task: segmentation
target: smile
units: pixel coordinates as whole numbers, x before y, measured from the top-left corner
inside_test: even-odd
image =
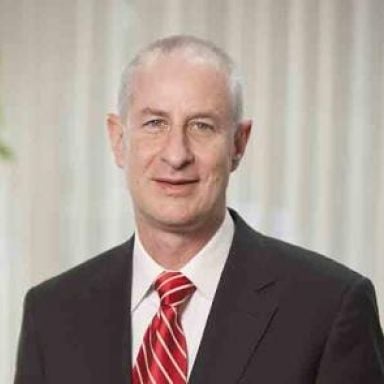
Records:
[[[159,183],[173,185],[187,185],[192,184],[198,182],[198,179],[180,179],[162,178],[157,178],[153,180]]]
[[[157,178],[152,180],[165,192],[170,195],[184,195],[189,193],[198,182],[198,179],[181,179],[161,178]]]

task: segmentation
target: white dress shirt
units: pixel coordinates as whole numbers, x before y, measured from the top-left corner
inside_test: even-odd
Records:
[[[183,311],[181,321],[186,339],[188,354],[188,375],[189,375],[195,360],[207,319],[223,268],[232,242],[234,231],[234,222],[226,210],[225,220],[209,241],[180,271],[196,286],[196,290]],[[133,268],[131,306],[132,330],[132,364],[134,365],[146,330],[159,307],[159,298],[157,292],[152,288],[152,284],[160,273],[164,271],[163,267],[156,263],[152,257],[145,250],[136,231],[133,253]]]

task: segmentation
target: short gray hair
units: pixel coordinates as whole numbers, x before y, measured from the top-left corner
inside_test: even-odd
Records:
[[[243,109],[241,80],[233,61],[227,53],[211,42],[193,36],[183,35],[176,35],[157,40],[139,52],[129,63],[124,70],[122,74],[118,98],[118,112],[121,119],[125,122],[128,112],[129,104],[132,94],[132,81],[135,71],[141,66],[153,61],[160,56],[165,56],[174,53],[179,53],[191,60],[209,64],[214,66],[225,74],[227,78],[232,101],[233,117],[235,122],[239,122],[242,117]]]

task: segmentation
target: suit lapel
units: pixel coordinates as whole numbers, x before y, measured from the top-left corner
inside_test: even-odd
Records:
[[[278,280],[269,266],[269,259],[267,251],[263,248],[261,235],[257,235],[254,231],[243,222],[237,214],[231,211],[235,221],[235,231],[234,240],[215,296],[189,382],[190,384],[207,383],[233,384],[239,380],[246,367],[249,360],[261,341],[277,309],[278,285]]]
[[[133,239],[116,248],[111,255],[107,256],[105,264],[83,294],[82,305],[78,312],[79,316],[77,320],[81,333],[78,338],[82,348],[87,348],[82,352],[86,358],[84,369],[89,366],[90,372],[95,370],[91,367],[96,367],[101,374],[93,379],[94,383],[99,383],[109,382],[125,384],[130,383],[131,371],[131,335],[130,310],[132,258],[132,251]]]

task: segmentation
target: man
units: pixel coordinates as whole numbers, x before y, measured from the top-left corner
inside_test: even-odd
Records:
[[[226,190],[230,173],[236,169],[244,153],[251,128],[251,121],[241,118],[241,88],[230,57],[210,43],[188,36],[176,36],[157,41],[143,51],[133,60],[124,73],[119,100],[119,115],[108,115],[109,136],[117,165],[123,169],[133,201],[136,226],[135,236],[125,243],[81,265],[30,290],[26,298],[15,383],[82,383],[152,383],[231,384],[235,383],[292,384],[375,384],[384,383],[384,346],[372,283],[366,278],[327,258],[255,232],[234,211],[226,209]]]

